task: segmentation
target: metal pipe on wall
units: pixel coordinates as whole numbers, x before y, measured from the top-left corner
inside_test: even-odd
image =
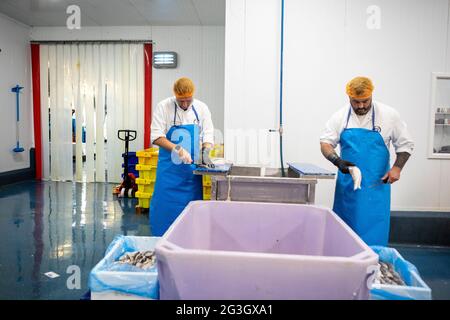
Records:
[[[284,0],[281,0],[281,32],[280,55],[280,89],[279,106],[280,120],[279,124],[280,146],[280,159],[282,174],[283,178],[285,175],[284,169],[283,152],[283,74],[284,52]]]

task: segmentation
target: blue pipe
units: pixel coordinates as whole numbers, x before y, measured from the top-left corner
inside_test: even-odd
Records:
[[[19,137],[19,98],[20,90],[21,90],[25,87],[22,87],[18,85],[17,85],[11,89],[11,92],[16,93],[16,117],[17,121],[16,122],[16,147],[12,150],[15,152],[23,152],[24,150],[25,149],[20,146]]]
[[[281,50],[280,54],[281,58],[280,63],[280,85],[279,108],[279,114],[280,120],[279,124],[280,144],[280,160],[281,164],[282,176],[285,177],[284,167],[283,154],[283,75],[284,53],[284,0],[281,0]]]
[[[15,121],[19,122],[20,118],[19,120],[19,92],[17,92],[16,97],[16,118],[17,120]]]
[[[21,90],[25,87],[19,87],[21,86],[17,85],[10,90],[15,93],[16,93],[16,117],[18,123],[19,121],[19,98],[20,90]]]

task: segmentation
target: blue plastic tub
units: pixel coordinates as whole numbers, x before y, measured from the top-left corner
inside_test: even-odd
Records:
[[[373,284],[370,293],[370,300],[431,300],[431,290],[419,275],[419,272],[415,266],[403,258],[396,249],[392,248],[377,246],[371,246],[372,250],[379,255],[379,260],[393,265],[396,272],[399,273],[402,278],[405,282],[407,286],[390,285],[382,284]]]
[[[148,270],[143,270],[134,266],[126,264],[121,265],[115,263],[125,252],[138,251],[154,250],[156,244],[160,239],[157,237],[148,237],[126,236],[119,235],[115,238],[106,251],[105,256],[92,270],[89,277],[89,287],[91,291],[91,300],[102,299],[159,299],[159,289],[158,274],[156,265]]]

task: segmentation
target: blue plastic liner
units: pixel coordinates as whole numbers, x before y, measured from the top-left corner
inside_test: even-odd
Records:
[[[145,270],[129,264],[125,264],[117,263],[117,260],[126,252],[154,250],[156,244],[160,237],[140,237],[117,235],[114,239],[106,251],[105,256],[91,271],[89,279],[89,287],[92,292],[115,291],[123,293],[136,295],[152,299],[159,299],[159,287],[156,264],[151,268]]]
[[[379,255],[379,260],[393,265],[395,271],[400,274],[407,286],[389,285],[376,285],[374,284],[370,291],[371,299],[376,300],[431,300],[431,290],[422,279],[419,274],[419,272],[415,266],[403,258],[397,250],[393,248],[378,246],[371,246],[372,250]]]

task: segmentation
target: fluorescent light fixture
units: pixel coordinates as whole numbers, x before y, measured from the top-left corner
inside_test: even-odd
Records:
[[[156,68],[176,68],[177,66],[177,53],[175,52],[165,51],[162,51],[158,52],[154,52],[153,55],[153,66]]]

